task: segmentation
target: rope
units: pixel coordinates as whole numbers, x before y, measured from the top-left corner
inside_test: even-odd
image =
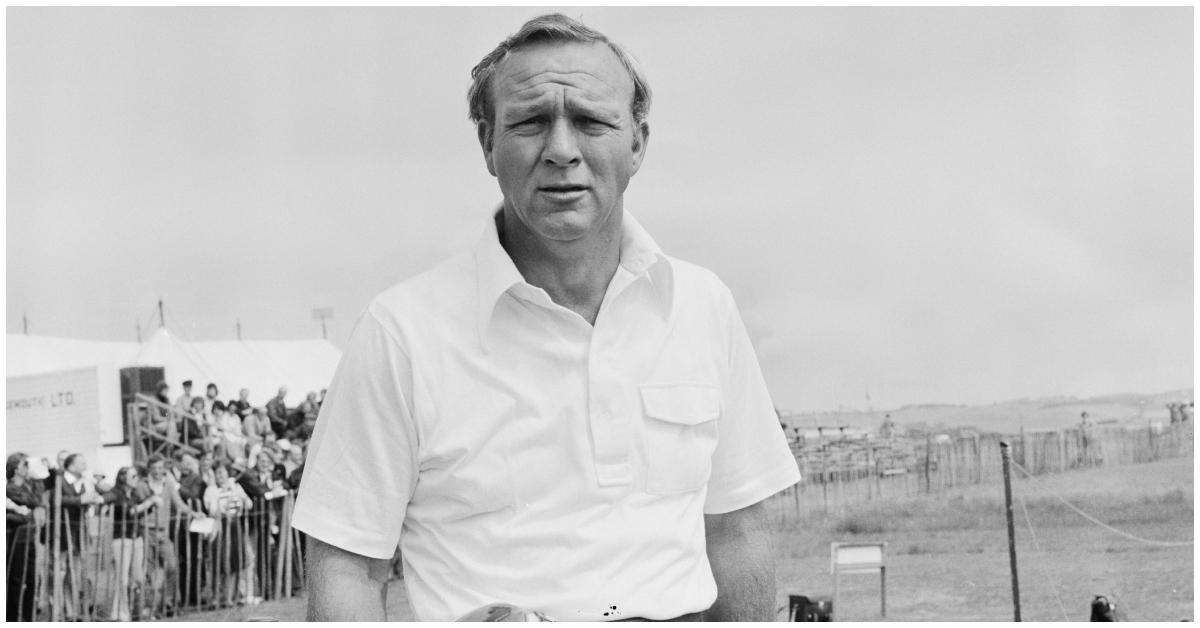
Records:
[[[1044,562],[1039,562],[1043,575],[1051,584],[1051,589],[1063,615],[1064,621],[1070,622],[1071,619],[1064,605],[1060,594],[1059,587],[1055,585],[1054,579],[1050,577]],[[1023,514],[1031,535],[1035,548],[1039,554],[1044,555],[1045,553],[1042,549],[1037,539],[1031,519],[1026,508],[1026,503],[1023,495],[1019,495],[1020,502]]]
[[[1194,541],[1179,542],[1151,540],[1143,538],[1115,528],[1091,516],[1048,488],[1039,480],[1015,461],[1010,461],[1011,465],[1026,475],[1029,479],[1033,480],[1048,491],[1056,498],[1076,513],[1095,524],[1119,535],[1144,544],[1163,547],[1175,547],[1194,546]]]

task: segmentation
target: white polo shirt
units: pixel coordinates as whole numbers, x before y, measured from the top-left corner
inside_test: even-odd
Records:
[[[294,526],[329,544],[369,557],[389,558],[400,542],[410,603],[418,620],[452,620],[489,602],[509,602],[562,620],[665,619],[709,608],[717,592],[706,554],[703,514],[726,513],[758,502],[800,480],[731,292],[709,271],[667,256],[626,212],[620,264],[606,292],[594,327],[574,312],[553,303],[545,291],[526,283],[500,244],[494,220],[475,249],[379,294],[357,323],[319,414],[294,515]]]

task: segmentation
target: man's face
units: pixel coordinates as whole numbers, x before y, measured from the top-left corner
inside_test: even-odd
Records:
[[[257,459],[257,467],[260,473],[268,473],[273,469],[274,461],[270,454],[265,452],[260,452]]]
[[[77,475],[80,475],[87,470],[87,466],[86,459],[82,456],[76,456],[67,470]]]
[[[524,228],[541,239],[570,243],[609,227],[615,233],[623,195],[630,178],[637,172],[645,152],[647,129],[636,126],[632,114],[633,81],[615,53],[604,43],[537,44],[514,52],[499,65],[492,80],[493,120],[481,122],[478,130],[489,172],[496,176],[503,194],[506,216],[516,216],[523,226],[506,224],[505,229]]]
[[[162,461],[157,461],[150,465],[148,471],[150,477],[155,480],[161,480],[165,475],[165,463]]]
[[[199,473],[199,461],[194,456],[188,455],[184,455],[181,460],[181,464],[184,470],[190,474]]]
[[[202,469],[209,469],[213,468],[214,459],[211,453],[206,452],[200,457],[199,464]]]
[[[244,401],[247,400],[248,396],[248,389],[241,389],[239,392],[239,396],[240,400]]]

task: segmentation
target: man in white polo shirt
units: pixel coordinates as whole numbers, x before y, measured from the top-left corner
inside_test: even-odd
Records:
[[[376,296],[356,325],[317,421],[293,525],[310,535],[310,619],[383,619],[389,560],[400,543],[411,606],[418,620],[450,620],[497,601],[562,620],[665,619],[772,620],[776,597],[764,499],[800,480],[730,291],[710,272],[665,255],[622,205],[623,192],[646,152],[649,89],[630,58],[602,35],[560,14],[531,20],[475,66],[469,100],[487,168],[498,180],[504,201],[474,249]]]

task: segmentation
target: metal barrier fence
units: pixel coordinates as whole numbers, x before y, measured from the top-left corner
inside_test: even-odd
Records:
[[[112,504],[73,505],[54,498],[62,491],[53,489],[45,491],[44,515],[27,524],[7,527],[7,617],[8,621],[142,620],[292,597],[304,588],[303,556],[306,542],[303,534],[289,526],[296,492],[281,492],[273,499],[254,498],[247,507],[206,514],[198,500],[189,504],[197,516],[172,516],[165,530],[153,527],[153,516],[116,518],[125,511]]]
[[[1137,428],[1114,426],[1096,426],[1004,436],[995,434],[965,436],[940,442],[932,438],[879,440],[845,439],[792,448],[803,476],[802,482],[771,499],[770,506],[780,524],[798,520],[812,513],[838,513],[848,506],[875,500],[937,493],[965,485],[996,483],[1001,481],[999,443],[1002,439],[1011,443],[1013,459],[1032,474],[1058,473],[1083,468],[1144,463],[1160,459],[1192,456],[1194,451],[1194,427],[1191,421],[1164,426]]]

